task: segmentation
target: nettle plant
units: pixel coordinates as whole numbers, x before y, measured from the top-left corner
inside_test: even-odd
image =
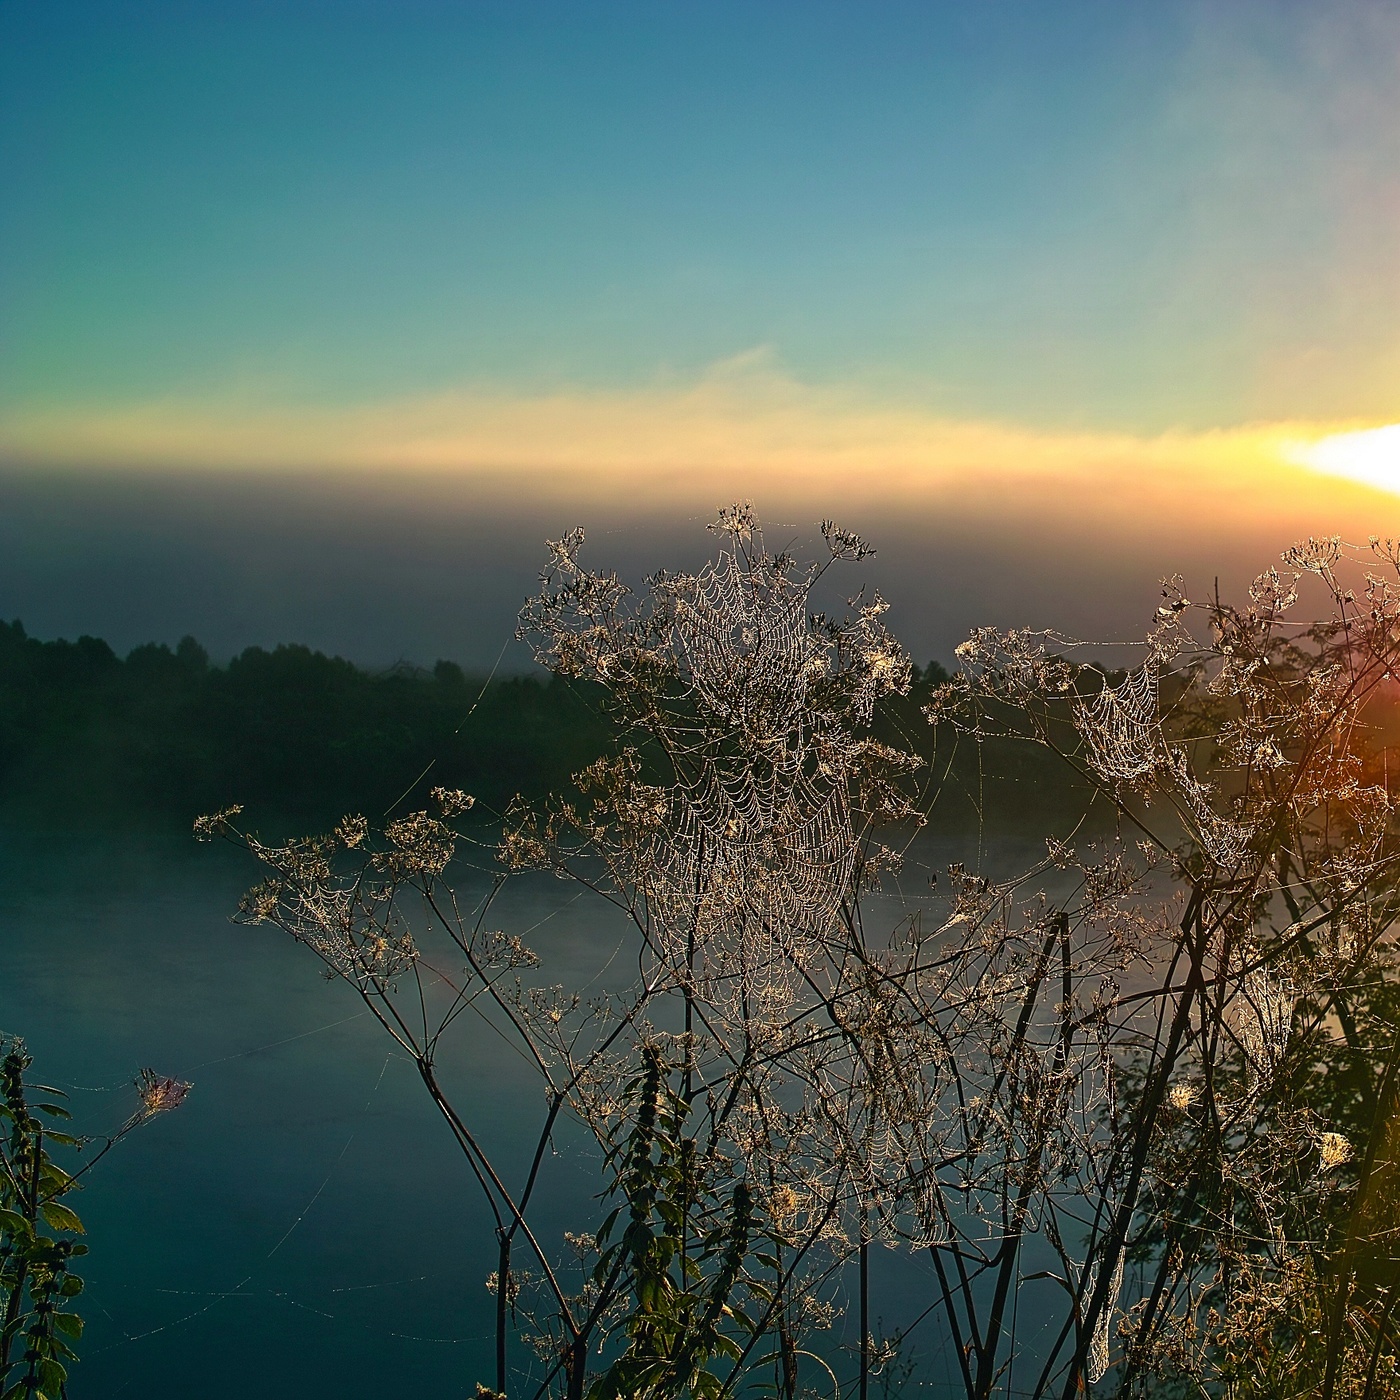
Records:
[[[522,611],[520,634],[541,664],[602,696],[618,738],[565,798],[505,814],[491,891],[468,910],[452,889],[468,795],[436,788],[433,807],[372,828],[353,816],[324,836],[267,846],[236,827],[237,808],[196,824],[245,845],[268,869],[241,916],[281,926],[351,986],[416,1066],[493,1214],[497,1392],[574,1397],[865,1393],[915,1327],[938,1332],[952,1391],[969,1397],[1152,1393],[1380,1395],[1391,1381],[1388,1158],[1383,1135],[1400,1088],[1391,951],[1394,898],[1391,800],[1372,748],[1400,626],[1400,592],[1379,576],[1345,588],[1340,546],[1312,543],[1255,583],[1247,608],[1192,604],[1174,583],[1133,670],[1112,677],[1051,636],[976,632],[927,710],[938,731],[980,745],[1023,739],[1056,752],[1094,792],[1101,814],[1006,879],[954,865],[930,888],[922,828],[934,773],[891,717],[913,674],[877,596],[830,617],[817,606],[828,570],[868,556],[864,541],[827,523],[819,565],[768,551],[751,509],[721,512],[719,558],[697,574],[657,574],[640,594],[581,563],[581,531],[553,544],[541,591]],[[492,927],[494,900],[511,877],[542,870],[607,900],[633,934],[636,977],[601,994],[551,983],[522,939]],[[538,1136],[524,1179],[508,1183],[440,1067],[443,1040],[469,1012],[483,1014],[520,1047],[545,1089]],[[565,1116],[585,1126],[603,1150],[602,1222],[555,1242],[534,1228],[551,1143]],[[876,1342],[867,1299],[881,1244],[920,1253],[932,1282],[892,1340]],[[848,1357],[824,1335],[852,1293],[858,1342]],[[1301,581],[1320,586],[1330,618],[1293,626]]]
[[[85,1284],[72,1265],[89,1251],[76,1237],[86,1232],[70,1202],[87,1172],[122,1138],[159,1114],[181,1106],[192,1085],[142,1069],[135,1083],[139,1104],[116,1131],[103,1139],[78,1136],[55,1125],[71,1118],[60,1089],[27,1081],[32,1061],[21,1040],[5,1039],[0,1064],[0,1396],[5,1400],[58,1400],[67,1395],[68,1368],[75,1362],[84,1324],[77,1300]],[[69,1156],[72,1171],[52,1155],[55,1148]]]

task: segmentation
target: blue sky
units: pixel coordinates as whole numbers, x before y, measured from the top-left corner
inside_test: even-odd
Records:
[[[854,384],[949,415],[1157,430],[1287,416],[1385,416],[1393,406],[1355,359],[1395,345],[1351,285],[1396,249],[1345,226],[1393,190],[1396,135],[1373,125],[1395,74],[1400,23],[1360,6],[1116,4],[52,4],[9,5],[0,14],[0,183],[0,369],[8,408],[191,396],[355,403],[473,383],[530,391],[682,380],[760,346],[800,382]],[[1318,360],[1314,374],[1289,374],[1288,357]]]

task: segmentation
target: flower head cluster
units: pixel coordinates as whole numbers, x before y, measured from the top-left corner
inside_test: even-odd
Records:
[[[171,1077],[158,1075],[153,1069],[143,1068],[138,1075],[136,1086],[140,1102],[140,1117],[147,1118],[179,1108],[184,1102],[193,1087],[191,1083]]]

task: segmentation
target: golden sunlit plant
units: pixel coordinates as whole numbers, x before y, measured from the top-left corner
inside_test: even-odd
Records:
[[[1396,718],[1392,674],[1400,653],[1397,546],[1372,540],[1369,551],[1345,550],[1338,540],[1309,540],[1253,582],[1247,604],[1193,603],[1172,579],[1136,668],[1092,686],[1062,638],[980,632],[960,649],[961,673],[936,700],[934,712],[979,737],[1010,733],[1053,749],[1098,787],[1139,858],[1176,897],[1134,939],[1132,977],[1071,1016],[1117,1048],[1119,1088],[1102,1130],[1109,1171],[1081,1260],[1064,1259],[1076,1331],[1118,1335],[1118,1392],[1373,1397],[1394,1393],[1394,1196],[1388,1150],[1400,1053],[1394,938],[1400,891],[1386,743]],[[1108,1365],[1104,1342],[1067,1370],[1097,1381]],[[1131,1295],[1121,1296],[1124,1259],[1137,1277]]]
[[[937,745],[904,724],[913,672],[876,595],[832,616],[818,605],[831,567],[865,559],[868,545],[827,522],[819,564],[769,551],[751,509],[721,512],[718,559],[696,574],[658,573],[640,594],[581,563],[582,532],[560,539],[520,627],[538,662],[603,698],[617,741],[565,797],[505,814],[491,892],[468,910],[450,882],[471,797],[437,788],[433,807],[373,827],[352,816],[327,835],[268,846],[239,828],[235,808],[196,823],[245,846],[268,871],[240,913],[282,927],[353,988],[415,1065],[495,1220],[496,1392],[546,1396],[729,1396],[759,1384],[791,1400],[906,1372],[911,1331],[877,1343],[867,1300],[877,1243],[921,1253],[937,1281],[917,1326],[939,1330],[956,1388],[970,1400],[1110,1394],[1384,1396],[1393,1378],[1390,1123],[1400,1086],[1393,928],[1399,895],[1384,739],[1400,636],[1400,573],[1394,548],[1374,545],[1374,577],[1335,541],[1308,542],[1255,582],[1246,606],[1191,602],[1176,581],[1127,671],[1054,635],[979,630],[959,651],[960,672],[927,699]],[[1056,754],[1094,800],[1075,832],[1019,873],[930,865],[929,797],[966,744],[992,762],[1014,741]],[[506,880],[542,870],[610,902],[633,933],[636,978],[602,993],[547,982],[524,941],[490,924]],[[524,1180],[508,1183],[439,1068],[442,1039],[468,1014],[482,1014],[521,1048],[546,1090],[538,1137]],[[601,1144],[613,1214],[556,1248],[531,1226],[551,1141],[568,1116]],[[855,1275],[856,1354],[822,1342]],[[536,1358],[529,1383],[509,1355],[514,1334]]]

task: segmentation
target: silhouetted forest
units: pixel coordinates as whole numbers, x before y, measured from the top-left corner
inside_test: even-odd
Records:
[[[347,811],[383,812],[432,764],[414,799],[438,783],[471,791],[484,818],[502,810],[518,792],[532,798],[568,786],[569,776],[608,748],[614,737],[597,692],[557,678],[510,677],[487,684],[446,660],[429,670],[405,665],[374,672],[298,645],[248,649],[220,667],[196,640],[138,646],[122,659],[101,639],[38,641],[18,621],[0,625],[0,817],[61,827],[96,825],[118,820],[187,825],[194,815],[238,801],[254,819],[297,824],[329,823]],[[963,826],[979,807],[1000,825],[1064,814],[1065,772],[1037,750],[1000,751],[994,762],[970,752],[936,755],[920,712],[931,688],[948,674],[935,662],[917,671],[914,691],[877,715],[876,730],[896,728],[932,759],[926,776],[945,792],[934,820]]]
[[[298,819],[330,819],[343,810],[383,811],[431,761],[431,782],[470,789],[486,807],[499,807],[514,794],[545,791],[598,753],[607,731],[584,693],[555,679],[508,678],[485,687],[445,660],[432,671],[400,666],[377,674],[298,645],[248,649],[224,666],[213,665],[200,644],[188,636],[175,647],[145,644],[121,658],[99,638],[39,642],[17,622],[0,626],[0,810],[63,823],[105,819],[114,813],[187,822],[199,812],[232,802]]]

